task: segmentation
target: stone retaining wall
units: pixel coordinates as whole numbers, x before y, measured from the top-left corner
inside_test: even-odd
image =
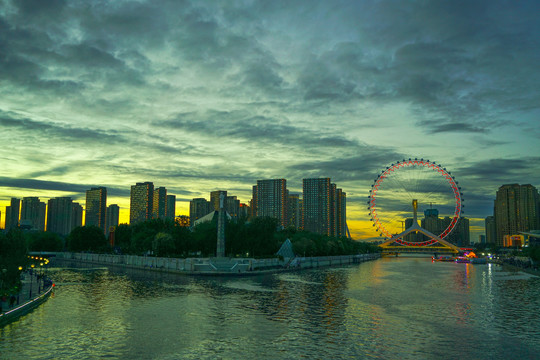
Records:
[[[264,259],[242,258],[168,258],[144,256],[79,253],[72,253],[66,252],[55,255],[59,259],[72,260],[107,265],[115,265],[133,268],[150,269],[191,274],[228,272],[233,273],[242,273],[267,270],[290,269],[289,270],[354,264],[379,258],[381,254],[367,254],[318,257],[298,257],[291,259],[282,259],[274,258]]]

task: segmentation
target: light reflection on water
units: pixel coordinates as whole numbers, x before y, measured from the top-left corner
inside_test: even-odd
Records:
[[[191,277],[140,271],[121,271],[104,268],[78,269],[71,263],[68,269],[53,269],[50,274],[58,285],[53,297],[33,312],[0,330],[0,359],[85,359],[89,358],[152,359],[276,358],[391,358],[410,359],[455,358],[494,359],[535,358],[540,351],[540,279],[521,273],[509,273],[496,266],[446,263],[433,263],[425,258],[392,258],[365,263],[358,266],[241,278]]]

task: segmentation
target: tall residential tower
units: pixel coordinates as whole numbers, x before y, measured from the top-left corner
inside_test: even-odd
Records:
[[[503,239],[505,235],[516,235],[520,232],[526,232],[539,229],[539,195],[537,189],[533,186],[529,184],[524,185],[514,184],[508,184],[500,187],[497,192],[496,196],[494,212],[496,228],[496,244],[499,246],[504,246]]]
[[[145,182],[143,183],[137,183],[131,186],[130,207],[130,224],[134,224],[148,220],[152,218],[153,207],[154,187],[153,182]]]
[[[106,215],[107,189],[104,187],[96,187],[86,191],[86,205],[85,226],[96,226],[100,228],[105,232],[106,230]]]

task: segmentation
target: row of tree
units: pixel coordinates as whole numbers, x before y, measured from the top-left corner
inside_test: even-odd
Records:
[[[335,238],[292,229],[280,230],[277,219],[266,217],[258,217],[249,222],[241,220],[237,222],[228,222],[225,228],[226,252],[228,256],[273,257],[288,237],[293,244],[293,249],[297,255],[314,256],[352,254],[378,251],[375,246],[355,241],[345,238]],[[154,219],[132,225],[123,224],[118,226],[114,234],[114,243],[116,251],[126,254],[140,254],[151,253],[156,256],[174,257],[205,256],[214,256],[216,250],[217,228],[216,220],[199,224],[192,229],[170,220]],[[107,241],[98,234],[99,230],[90,228],[76,228],[67,239],[67,249],[71,251],[95,251],[100,252],[107,251],[108,247]]]
[[[216,220],[199,224],[191,229],[171,220],[154,219],[132,225],[123,224],[118,226],[114,233],[114,248],[111,247],[102,230],[94,226],[76,227],[64,241],[56,234],[47,232],[26,233],[26,243],[30,251],[59,251],[66,250],[76,252],[87,251],[104,253],[114,251],[125,254],[152,254],[156,256],[174,257],[211,256],[215,255],[217,234]],[[277,219],[267,217],[258,217],[249,222],[241,220],[237,222],[228,222],[225,228],[226,252],[227,256],[273,257],[287,238],[291,240],[294,252],[301,256],[316,256],[352,254],[378,251],[375,246],[345,238],[335,238],[293,229],[280,230]]]

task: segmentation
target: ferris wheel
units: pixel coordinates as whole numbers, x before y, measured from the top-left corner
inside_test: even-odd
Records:
[[[415,158],[396,162],[381,171],[371,187],[367,202],[373,227],[382,237],[389,238],[396,237],[395,241],[403,245],[414,246],[426,246],[436,243],[437,239],[431,238],[426,241],[409,242],[396,236],[404,231],[406,222],[411,227],[412,210],[411,201],[414,205],[414,222],[416,222],[416,211],[423,211],[426,216],[432,215],[443,219],[436,230],[431,230],[439,239],[443,239],[450,234],[456,225],[462,212],[463,202],[461,190],[454,176],[441,165],[429,160]]]

